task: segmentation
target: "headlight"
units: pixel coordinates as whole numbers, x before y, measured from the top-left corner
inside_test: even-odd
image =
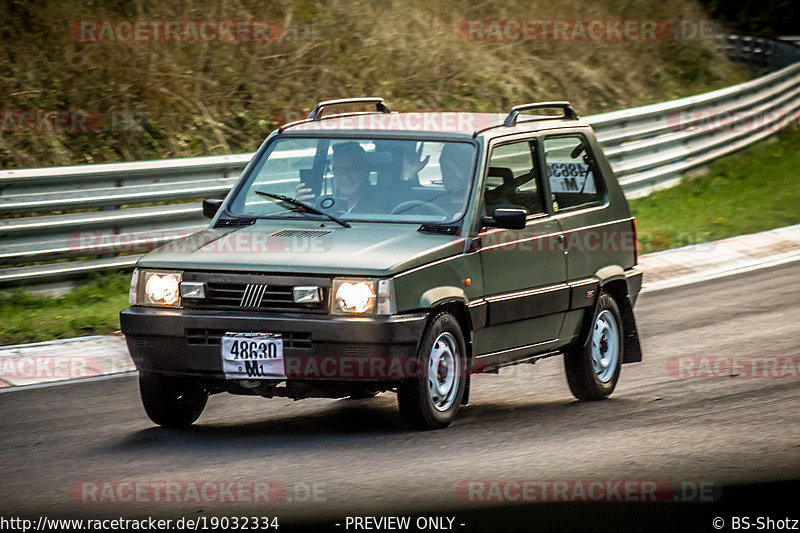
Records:
[[[331,307],[332,314],[378,315],[386,315],[395,313],[396,309],[393,285],[392,280],[361,279],[333,279]]]
[[[337,280],[334,285],[334,313],[338,312],[348,314],[364,314],[374,310],[376,297],[375,281]]]
[[[131,297],[135,296],[135,303],[141,305],[167,307],[180,307],[181,302],[180,293],[180,285],[182,278],[182,273],[173,271],[161,271],[137,270],[138,276],[134,276],[131,289]]]

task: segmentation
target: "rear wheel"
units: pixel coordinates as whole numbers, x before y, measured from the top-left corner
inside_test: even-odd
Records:
[[[195,380],[188,378],[169,377],[159,374],[141,372],[139,377],[140,393],[143,405],[148,416],[154,423],[167,427],[187,427],[197,420],[205,407],[209,395],[208,391]]]
[[[441,313],[434,318],[427,328],[420,350],[418,361],[419,365],[417,376],[402,383],[398,389],[398,402],[401,413],[407,424],[417,429],[438,429],[446,427],[454,420],[463,396],[466,382],[466,352],[464,338],[458,321],[449,313]]]
[[[568,384],[576,399],[588,401],[605,399],[613,392],[618,380],[622,363],[623,337],[622,320],[616,301],[605,292],[600,295],[588,336],[581,346],[568,351],[565,355],[565,366]]]

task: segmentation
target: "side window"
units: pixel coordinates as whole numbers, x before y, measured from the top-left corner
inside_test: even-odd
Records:
[[[598,173],[596,163],[583,136],[578,134],[544,138],[543,144],[548,181],[554,202],[554,210],[559,210],[598,203],[602,203],[604,195],[603,185]]]
[[[492,216],[496,208],[524,208],[528,214],[535,214],[544,212],[541,196],[538,185],[535,158],[536,150],[534,142],[528,141],[523,141],[497,146],[491,152],[485,187],[484,196],[487,215]]]

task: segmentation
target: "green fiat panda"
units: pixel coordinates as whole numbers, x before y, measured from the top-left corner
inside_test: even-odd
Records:
[[[212,219],[209,228],[163,246],[141,257],[132,278],[129,308],[121,312],[121,327],[139,374],[141,397],[150,420],[164,426],[189,426],[200,416],[210,394],[222,392],[268,397],[369,397],[389,390],[397,393],[400,413],[408,424],[421,430],[447,427],[468,399],[471,375],[563,354],[569,388],[579,400],[601,400],[613,393],[623,364],[642,360],[633,308],[643,280],[638,269],[635,224],[622,191],[592,131],[566,101],[519,105],[504,114],[444,113],[392,113],[380,97],[320,102],[306,120],[286,124],[268,136],[225,199],[205,199],[202,212]],[[374,111],[324,114],[331,106],[366,105]]]

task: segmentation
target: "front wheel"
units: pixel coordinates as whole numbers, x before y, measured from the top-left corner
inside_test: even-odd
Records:
[[[449,426],[455,417],[463,396],[466,382],[466,352],[464,338],[458,321],[449,313],[441,313],[434,318],[427,328],[419,353],[417,376],[402,383],[398,389],[398,402],[401,414],[408,425],[420,429],[439,429]]]
[[[618,380],[622,363],[623,339],[622,319],[616,302],[610,295],[604,292],[600,296],[588,336],[581,346],[569,350],[565,355],[565,367],[568,384],[574,396],[580,400],[588,401],[605,399],[613,392]]]
[[[193,379],[172,377],[151,373],[141,372],[139,377],[140,393],[144,408],[149,418],[156,424],[167,427],[187,427],[197,420],[205,407],[209,395],[208,391]]]

